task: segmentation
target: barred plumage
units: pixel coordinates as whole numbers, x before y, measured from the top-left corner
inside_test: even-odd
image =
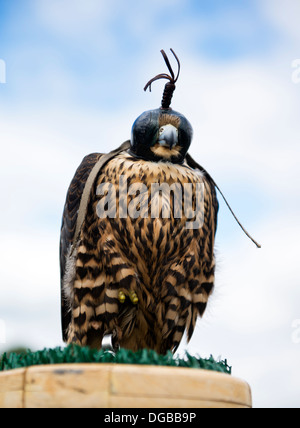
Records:
[[[100,173],[91,194],[86,217],[73,261],[75,265],[75,275],[69,283],[64,277],[65,265],[71,240],[62,239],[61,253],[63,290],[63,325],[65,341],[79,344],[100,347],[103,335],[111,331],[121,346],[135,350],[143,348],[151,348],[162,354],[170,349],[174,351],[179,345],[185,330],[189,340],[192,336],[198,315],[203,316],[209,297],[213,290],[215,265],[213,250],[216,225],[216,216],[218,208],[214,187],[210,179],[200,167],[196,168],[189,165],[187,160],[181,165],[164,162],[148,162],[123,152],[110,161]],[[202,228],[193,230],[186,229],[187,217],[174,218],[174,198],[148,199],[147,210],[151,212],[151,204],[162,203],[159,209],[159,218],[144,217],[132,218],[120,218],[119,194],[117,195],[116,218],[99,218],[97,214],[97,206],[106,195],[97,195],[97,187],[105,182],[119,186],[120,175],[126,177],[127,186],[143,183],[150,192],[152,183],[181,184],[189,183],[194,186],[198,183],[203,183],[205,187],[204,202],[204,223]],[[74,217],[69,207],[74,205],[74,189],[81,188],[86,178],[85,171],[90,168],[100,155],[93,155],[86,158],[76,174],[70,188],[64,214],[62,237],[71,236],[74,229]],[[170,206],[170,219],[162,218],[164,203]],[[138,297],[138,304],[134,304],[130,298],[133,293]],[[120,293],[127,298],[123,304],[120,300]],[[129,195],[127,202],[129,206],[134,197]]]
[[[133,124],[131,141],[110,155],[93,154],[85,158],[77,171],[69,189],[63,216],[60,253],[61,257],[62,321],[64,341],[100,348],[104,336],[111,334],[115,344],[135,351],[144,348],[154,349],[159,353],[177,349],[186,330],[189,341],[193,335],[198,315],[203,317],[209,297],[213,290],[215,265],[214,248],[218,207],[214,182],[204,169],[187,154],[194,134],[190,123],[183,115],[171,109],[170,104],[180,72],[180,61],[172,49],[171,51],[177,62],[178,72],[176,77],[165,52],[161,51],[170,74],[159,74],[147,83],[145,90],[155,81],[162,78],[168,80],[164,94],[161,108],[143,113]]]

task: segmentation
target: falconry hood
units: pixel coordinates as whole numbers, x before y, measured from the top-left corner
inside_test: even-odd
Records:
[[[181,113],[173,110],[170,106],[173,95],[180,72],[180,63],[174,51],[170,49],[177,62],[178,66],[178,72],[176,78],[165,51],[160,50],[171,75],[163,73],[158,75],[149,81],[143,90],[150,89],[153,82],[160,79],[167,79],[160,108],[144,112],[137,118],[132,127],[131,148],[131,153],[136,157],[155,162],[162,161],[182,164],[184,160],[192,141],[193,131],[191,124]]]

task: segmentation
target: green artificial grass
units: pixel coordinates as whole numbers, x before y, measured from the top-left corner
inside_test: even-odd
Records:
[[[0,371],[4,371],[8,370],[39,365],[74,363],[106,363],[150,365],[180,367],[210,370],[224,373],[231,374],[231,369],[226,360],[222,361],[215,361],[212,356],[208,359],[204,359],[192,356],[187,353],[185,358],[174,357],[170,351],[165,355],[158,355],[155,351],[145,350],[134,352],[124,349],[119,350],[116,354],[101,350],[97,350],[85,347],[85,348],[73,345],[70,345],[65,348],[45,349],[41,351],[33,352],[29,350],[20,354],[14,353],[8,354],[4,354],[0,360]]]

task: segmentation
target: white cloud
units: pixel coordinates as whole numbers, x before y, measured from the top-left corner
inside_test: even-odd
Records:
[[[1,245],[0,254],[1,262],[0,301],[0,318],[5,322],[6,334],[6,342],[0,349],[8,348],[17,345],[22,345],[36,348],[54,346],[60,343],[59,281],[58,248],[59,234],[41,233],[32,229],[30,234],[22,233],[14,234],[12,230],[8,230],[6,234],[1,233]]]

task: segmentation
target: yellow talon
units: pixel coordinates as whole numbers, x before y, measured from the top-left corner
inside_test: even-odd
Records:
[[[121,291],[119,293],[119,297],[118,297],[121,304],[123,304],[125,302],[126,298],[125,294]]]
[[[139,301],[137,294],[135,292],[131,292],[129,297],[130,297],[131,302],[132,302],[135,306]]]

